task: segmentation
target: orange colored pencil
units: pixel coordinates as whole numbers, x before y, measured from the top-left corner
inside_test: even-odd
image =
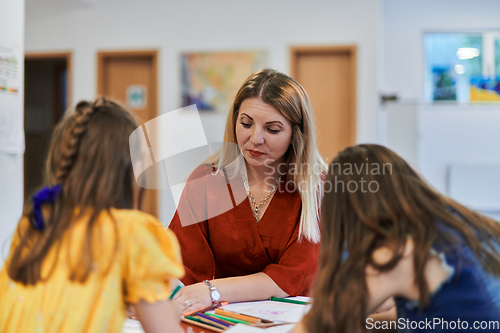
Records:
[[[249,316],[232,312],[226,311],[222,309],[215,309],[215,313],[218,314],[232,318],[241,320],[246,321],[253,324],[257,323],[262,320],[261,319],[256,317]]]

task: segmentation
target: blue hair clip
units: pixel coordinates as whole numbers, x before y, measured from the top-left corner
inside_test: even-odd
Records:
[[[44,229],[44,221],[42,213],[42,205],[46,203],[54,204],[57,198],[61,191],[61,184],[57,184],[51,187],[45,187],[36,193],[33,197],[33,202],[32,217],[30,220],[31,224],[36,230],[41,231]]]

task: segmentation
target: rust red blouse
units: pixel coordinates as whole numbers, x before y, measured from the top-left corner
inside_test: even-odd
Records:
[[[169,228],[174,231],[179,241],[186,274],[181,280],[187,285],[208,279],[241,276],[261,272],[270,276],[277,285],[289,295],[307,295],[309,289],[317,268],[319,245],[304,239],[298,241],[301,207],[301,198],[291,185],[286,188],[286,183],[282,181],[270,202],[269,206],[257,225],[240,176],[230,181],[221,172],[214,176],[209,166],[200,166],[192,173],[185,186],[176,212]]]

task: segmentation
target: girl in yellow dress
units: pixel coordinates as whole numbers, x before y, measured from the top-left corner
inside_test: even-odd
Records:
[[[170,300],[169,282],[171,278],[180,278],[184,274],[177,238],[154,217],[139,211],[142,192],[135,183],[129,148],[129,136],[139,126],[131,114],[114,102],[100,99],[93,103],[79,102],[74,113],[64,119],[55,129],[47,161],[46,186],[34,195],[32,200],[26,203],[23,214],[13,238],[9,255],[0,272],[0,332],[121,332],[126,315],[127,304],[135,304],[137,316],[146,332],[182,332],[179,323],[180,313]]]

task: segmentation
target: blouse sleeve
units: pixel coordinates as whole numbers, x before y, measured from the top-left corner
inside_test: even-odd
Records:
[[[130,224],[130,228],[128,234],[128,239],[124,240],[126,249],[126,255],[123,276],[125,292],[125,302],[132,303],[136,303],[142,299],[150,303],[167,299],[170,295],[170,278],[180,278],[185,274],[181,260],[179,245],[175,236],[171,231],[167,229],[155,218],[148,215],[146,219],[138,219]]]
[[[169,227],[175,234],[179,241],[186,275],[180,280],[186,285],[193,284],[205,280],[209,280],[213,279],[215,272],[215,260],[209,242],[208,232],[207,197],[207,190],[204,178],[210,171],[209,166],[201,166],[193,172],[186,183],[180,199],[178,207]]]
[[[291,296],[296,296],[300,295],[307,296],[318,267],[319,249],[319,243],[313,243],[306,239],[298,240],[299,223],[298,223],[280,258],[276,263],[270,264],[263,270],[284,292]]]

